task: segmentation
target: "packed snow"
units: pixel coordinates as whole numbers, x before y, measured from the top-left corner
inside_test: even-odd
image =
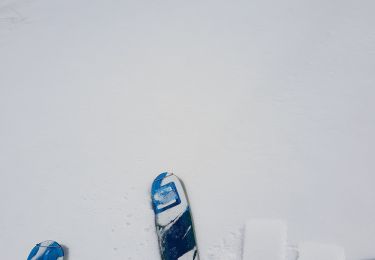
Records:
[[[375,102],[375,1],[312,1],[289,0],[285,1],[235,1],[209,0],[197,1],[167,0],[160,1],[80,0],[0,0],[0,239],[2,259],[25,259],[35,243],[50,239],[58,241],[66,248],[69,260],[104,259],[160,260],[150,200],[150,186],[155,176],[164,171],[174,172],[184,181],[191,203],[201,260],[241,260],[245,222],[250,219],[283,219],[288,227],[288,245],[296,245],[305,241],[334,245],[345,250],[346,260],[375,259],[374,239],[375,235],[375,174]]]
[[[309,243],[301,243],[299,247],[299,260],[345,260],[345,256],[344,249],[338,246],[334,245],[327,245],[308,242]]]
[[[287,228],[286,224],[282,221],[274,220],[249,220],[246,224],[243,246],[243,260],[271,260],[269,259],[278,260],[285,260],[287,255],[286,253],[288,248],[287,241]]]

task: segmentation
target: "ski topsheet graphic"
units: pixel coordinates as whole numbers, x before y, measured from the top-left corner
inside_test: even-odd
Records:
[[[155,214],[155,221],[161,254],[163,260],[199,260],[190,209],[184,188],[178,177],[174,174],[165,172],[159,175],[153,182],[151,192],[153,209]]]
[[[30,253],[27,259],[28,260],[62,260],[64,255],[64,253],[63,249],[57,242],[50,240],[39,243],[35,246]]]

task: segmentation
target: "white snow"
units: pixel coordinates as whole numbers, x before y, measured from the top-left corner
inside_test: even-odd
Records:
[[[287,229],[286,225],[283,221],[279,220],[249,220],[246,224],[243,247],[243,260],[286,260],[287,240]]]
[[[241,232],[246,220],[252,218],[286,219],[289,243],[293,245],[303,241],[312,241],[343,246],[348,260],[374,259],[375,179],[375,102],[375,1],[297,0],[276,1],[250,0],[229,1],[213,0],[192,1],[168,0],[156,1],[100,0],[0,0],[0,242],[2,259],[24,259],[36,242],[53,239],[69,248],[69,260],[106,259],[158,260],[159,256],[149,192],[153,178],[163,171],[175,172],[184,182],[191,202],[201,260],[240,260]]]
[[[299,260],[345,260],[345,254],[344,249],[339,247],[340,246],[332,245],[320,244],[309,242],[304,242],[299,245]]]

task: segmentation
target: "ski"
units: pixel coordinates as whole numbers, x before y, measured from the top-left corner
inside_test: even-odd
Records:
[[[153,182],[151,190],[152,204],[155,215],[155,222],[156,228],[162,260],[199,260],[191,213],[186,193],[183,185],[179,178],[172,173],[165,172],[156,177],[156,178]]]
[[[37,244],[31,251],[27,259],[28,260],[63,260],[64,254],[63,248],[56,242],[51,240],[48,240]]]

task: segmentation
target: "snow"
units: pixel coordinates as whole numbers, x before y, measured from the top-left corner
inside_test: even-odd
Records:
[[[69,250],[69,259],[156,260],[159,256],[149,192],[153,178],[163,171],[175,172],[184,182],[191,202],[201,260],[240,260],[244,221],[251,218],[286,219],[290,244],[312,241],[343,246],[348,260],[374,259],[375,211],[374,205],[375,103],[375,30],[374,1],[299,1],[295,0],[279,1],[175,1],[66,0],[62,1],[34,0],[0,0],[0,240],[2,259],[24,259],[35,243],[50,239],[60,242]]]
[[[243,247],[243,260],[250,260],[254,259],[261,260],[286,260],[287,242],[287,229],[286,225],[283,221],[279,220],[248,220],[246,224]]]
[[[320,244],[309,242],[304,242],[306,243],[301,243],[299,246],[299,259],[302,260],[345,260],[345,256],[344,249],[334,245],[328,245]]]

